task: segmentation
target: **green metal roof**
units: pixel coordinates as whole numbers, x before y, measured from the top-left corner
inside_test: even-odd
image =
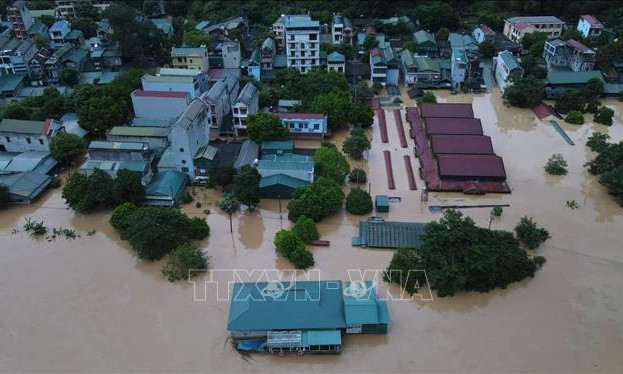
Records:
[[[158,196],[169,197],[176,201],[179,196],[185,187],[188,178],[186,174],[176,171],[164,171],[156,174],[146,189],[146,195],[148,199],[151,196]]]
[[[414,61],[418,71],[421,72],[430,71],[434,72],[439,73],[441,69],[440,70],[439,64],[430,58],[426,56],[415,56]]]
[[[341,63],[345,62],[345,56],[342,54],[336,51],[334,51],[327,56],[327,61],[331,63]]]
[[[194,157],[194,159],[204,158],[205,159],[212,160],[216,157],[218,150],[218,148],[209,145],[205,145],[205,146],[200,147]]]
[[[310,331],[306,331],[301,334],[303,334],[302,341],[308,345],[341,345],[341,330],[312,330]]]
[[[125,142],[103,141],[92,141],[89,145],[88,150],[99,149],[120,150],[135,151],[142,151],[146,144],[139,142]]]
[[[27,74],[16,74],[14,75],[6,75],[0,77],[0,92],[10,92],[15,91],[21,82],[26,78]]]
[[[424,30],[419,30],[413,34],[413,37],[418,46],[425,46],[436,47],[437,44],[434,36],[430,33]]]
[[[556,70],[552,70],[548,72],[546,80],[547,84],[559,85],[572,84],[584,84],[588,82],[591,78],[597,78],[603,81],[603,77],[600,71],[588,71],[580,72],[568,71]]]
[[[34,121],[13,119],[4,118],[0,123],[0,131],[7,132],[30,134],[40,135],[44,134],[45,128],[45,121]]]
[[[513,71],[515,69],[520,68],[520,66],[516,59],[508,50],[503,50],[499,55],[499,57],[503,59],[502,60],[508,69],[509,71]]]
[[[263,158],[259,160],[258,169],[263,170],[271,170],[294,171],[302,171],[313,172],[314,168],[314,164],[310,157],[306,157],[303,159],[298,158],[283,156],[279,156],[271,158]]]
[[[406,49],[401,52],[401,59],[404,64],[407,68],[414,68],[415,66],[415,62],[412,53],[408,50]]]
[[[275,185],[284,185],[293,188],[295,188],[311,184],[307,181],[303,180],[284,174],[276,174],[271,176],[261,178],[259,185],[260,188],[264,188]]]
[[[52,181],[52,177],[42,174],[34,172],[27,172],[25,173],[20,173],[8,175],[0,175],[0,184],[6,185],[9,189],[12,200],[23,200],[33,201],[39,196]]]
[[[117,126],[110,129],[109,135],[116,136],[139,137],[162,137],[166,138],[168,136],[170,129],[163,127],[147,127]]]
[[[9,163],[2,168],[1,172],[10,173],[20,172],[37,171],[41,174],[45,174],[51,170],[55,166],[57,162],[51,158],[50,152],[40,151],[27,151],[16,155],[11,159]]]
[[[344,301],[342,293],[342,282],[337,280],[328,281],[302,281],[293,283],[283,282],[283,288],[279,287],[274,283],[269,284],[265,282],[253,283],[235,283],[233,289],[230,305],[228,327],[228,331],[254,331],[307,329],[312,330],[337,329],[346,328],[344,313]]]
[[[345,316],[347,325],[354,325],[358,324],[365,325],[384,323],[389,324],[389,316],[387,312],[387,308],[384,300],[378,300],[376,292],[371,281],[364,282],[346,282],[345,299]],[[365,291],[362,295],[353,296],[353,292],[349,292],[350,289]],[[366,289],[359,288],[364,285]],[[383,309],[382,304],[385,304]]]
[[[261,143],[261,151],[277,151],[281,150],[285,152],[292,152],[294,148],[294,142],[290,140],[285,140],[283,141],[266,141]]]
[[[385,221],[360,221],[359,230],[359,236],[354,238],[352,242],[363,247],[388,248],[417,248],[421,245],[420,237],[424,232],[426,224],[420,223],[397,222]]]

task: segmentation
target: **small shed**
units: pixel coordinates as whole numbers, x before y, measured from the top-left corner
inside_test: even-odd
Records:
[[[422,223],[381,221],[360,221],[359,228],[359,236],[352,238],[352,245],[356,246],[378,248],[389,248],[393,249],[402,248],[419,248],[420,244],[420,236],[424,233],[426,224]]]
[[[385,213],[389,212],[389,197],[386,195],[376,195],[375,200],[375,208],[377,212],[380,212]]]

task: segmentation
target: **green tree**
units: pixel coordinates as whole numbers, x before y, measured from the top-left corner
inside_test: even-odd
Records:
[[[313,255],[306,249],[302,240],[290,230],[281,230],[275,234],[274,244],[277,252],[292,262],[297,269],[305,269],[314,265]]]
[[[363,81],[351,87],[351,95],[355,101],[367,106],[370,101],[373,97],[374,93],[370,86],[369,86],[367,82]]]
[[[34,37],[36,47],[39,49],[40,49],[47,46],[49,42],[49,38],[45,36],[37,34]]]
[[[185,243],[175,248],[174,248],[167,258],[167,261],[162,270],[163,275],[171,282],[187,279],[189,279],[199,274],[199,271],[207,270],[208,260],[201,250],[197,247],[189,243]]]
[[[598,78],[592,78],[590,79],[589,79],[584,90],[586,97],[593,99],[598,98],[603,92],[604,87],[603,82],[603,80]]]
[[[229,215],[230,227],[230,232],[234,233],[233,232],[232,214],[239,210],[240,203],[235,194],[230,192],[226,192],[219,203],[219,208]]]
[[[146,190],[142,183],[142,178],[141,173],[123,169],[117,172],[117,175],[114,181],[114,198],[119,202],[129,202],[137,204],[141,203],[145,197]]]
[[[353,188],[349,193],[346,198],[346,210],[353,214],[362,215],[370,213],[373,209],[373,205],[371,196],[367,192],[363,190],[358,188]]]
[[[78,30],[82,31],[85,39],[87,39],[96,36],[97,26],[94,20],[86,17],[79,17],[72,20],[71,23],[72,29]]]
[[[522,39],[522,45],[524,50],[528,50],[530,55],[534,57],[538,57],[542,55],[545,42],[547,39],[547,34],[540,32],[532,32],[534,33],[529,33],[525,35]]]
[[[0,209],[4,209],[5,208],[9,205],[10,201],[10,192],[9,188],[5,185],[4,184],[0,184]]]
[[[49,28],[56,22],[56,18],[54,16],[46,15],[42,15],[36,18],[36,19],[40,21],[44,24]]]
[[[296,221],[292,228],[292,232],[304,242],[308,244],[320,238],[320,236],[316,226],[312,219],[302,215]]]
[[[443,28],[438,29],[436,33],[435,34],[435,39],[438,41],[447,41],[451,30],[446,27],[441,27]]]
[[[209,40],[209,36],[200,31],[194,30],[185,33],[183,38],[185,46],[190,47],[198,47],[204,45],[208,46]]]
[[[570,111],[565,118],[565,122],[573,124],[577,124],[580,125],[584,123],[584,118],[583,114],[579,111]]]
[[[609,145],[608,141],[611,137],[606,133],[602,133],[594,132],[588,139],[586,144],[591,150],[599,153],[603,152],[607,149]]]
[[[208,170],[208,175],[209,183],[213,185],[219,186],[224,189],[234,183],[236,172],[235,168],[228,166],[221,167],[213,167]]]
[[[455,29],[459,26],[460,18],[457,9],[449,4],[441,2],[425,2],[417,7],[417,15],[423,29],[434,30],[439,30],[443,28]]]
[[[478,45],[479,51],[482,57],[485,58],[491,58],[495,55],[496,51],[496,48],[493,42],[488,40],[486,40],[482,42],[482,43]]]
[[[415,41],[411,41],[411,40],[404,43],[403,44],[403,49],[405,49],[411,52],[411,53],[415,53],[417,51],[418,45]]]
[[[68,133],[59,133],[50,140],[49,146],[52,157],[59,162],[64,163],[72,161],[77,158],[83,156],[86,152],[86,145],[85,140],[74,134]]]
[[[583,42],[583,37],[581,33],[575,28],[569,28],[564,31],[561,36],[561,39],[565,41],[572,39],[577,40],[575,41]]]
[[[374,48],[378,47],[378,41],[375,36],[371,35],[367,35],[364,40],[363,47],[365,51],[369,51]]]
[[[603,124],[607,126],[611,126],[613,122],[614,110],[611,109],[607,107],[604,106],[600,108],[594,116],[594,120],[595,122]]]
[[[82,105],[78,109],[78,114],[80,126],[84,129],[92,132],[97,136],[104,136],[107,130],[115,126],[123,125],[127,118],[127,107],[125,102],[120,102],[109,96],[93,97],[89,99]]]
[[[260,192],[259,185],[261,177],[257,169],[249,165],[243,165],[234,178],[234,187],[233,192],[241,203],[247,206],[251,209],[255,207],[260,201]]]
[[[351,104],[349,120],[350,123],[357,127],[368,128],[372,127],[374,115],[373,111],[369,105],[358,102],[358,103]]]
[[[604,173],[600,176],[599,180],[601,184],[607,188],[609,192],[623,208],[623,166],[618,166],[618,167],[610,171]]]
[[[78,73],[76,70],[70,69],[62,69],[59,74],[59,77],[62,83],[67,85],[71,87],[75,86],[78,82]]]
[[[349,182],[353,183],[360,184],[366,183],[367,179],[367,177],[366,172],[361,168],[357,167],[352,169],[348,176]]]
[[[498,219],[502,216],[503,210],[504,209],[500,206],[495,206],[490,212],[490,217],[488,229],[489,228],[490,230],[493,220]]]
[[[248,119],[247,132],[251,140],[260,143],[265,141],[278,140],[283,140],[289,135],[289,131],[283,125],[282,121],[277,115],[270,113],[265,113],[258,113],[249,115]]]
[[[351,107],[351,102],[348,94],[340,91],[333,91],[333,92],[316,96],[313,100],[310,107],[311,111],[315,113],[325,113],[328,117],[328,126],[330,130],[335,130],[345,126],[349,121],[350,117],[349,114]]]
[[[583,112],[586,104],[586,98],[578,92],[573,91],[569,91],[559,95],[555,96],[555,102],[554,109],[560,113],[567,113],[573,111]]]
[[[519,241],[528,249],[535,249],[539,247],[541,243],[545,241],[550,238],[549,232],[546,229],[538,227],[536,223],[533,219],[526,216],[523,216],[515,228],[515,232]]]
[[[422,103],[436,103],[437,101],[435,96],[433,92],[427,91],[429,92],[425,92],[421,97],[419,101]]]
[[[553,154],[548,160],[544,168],[547,173],[551,175],[567,175],[567,168],[568,164],[561,154]]]
[[[331,179],[340,185],[344,183],[344,180],[350,169],[350,166],[345,156],[338,150],[334,144],[328,143],[324,143],[320,148],[316,150],[313,156],[316,174]]]
[[[511,79],[512,84],[507,87],[504,93],[504,101],[513,106],[526,108],[527,107],[532,107],[538,105],[545,96],[545,86],[543,82],[531,76],[520,77],[514,75]]]
[[[343,144],[342,151],[347,154],[352,158],[356,160],[362,160],[364,152],[370,149],[371,145],[370,141],[367,136],[364,130],[360,128],[355,128],[350,132],[350,136],[345,140]]]
[[[300,216],[304,215],[317,222],[326,217],[338,211],[342,206],[344,198],[344,193],[339,184],[330,179],[320,177],[315,180],[313,184],[296,188],[293,193],[287,207],[288,211],[288,217],[290,221],[296,222]]]
[[[191,219],[176,208],[166,207],[142,207],[134,209],[128,209],[128,205],[121,205],[116,209],[111,218],[111,223],[120,234],[122,239],[129,241],[132,247],[137,253],[139,258],[152,261],[157,260],[167,255],[175,248],[189,241],[204,239],[209,233],[209,228],[204,219]],[[124,210],[123,214],[116,214],[119,209]],[[197,226],[201,226],[200,230]]]
[[[425,285],[426,280],[420,270],[424,270],[421,257],[419,253],[412,249],[400,248],[395,252],[387,269],[383,274],[384,281],[391,283],[397,283],[406,291],[411,295],[418,292],[421,285]]]
[[[112,227],[121,234],[121,239],[126,240],[123,234],[128,227],[132,224],[131,217],[138,208],[136,205],[130,202],[126,202],[116,207],[109,221]]]
[[[11,101],[5,105],[2,109],[2,117],[5,118],[14,119],[29,120],[31,117],[31,111],[26,107],[22,105],[16,101]]]

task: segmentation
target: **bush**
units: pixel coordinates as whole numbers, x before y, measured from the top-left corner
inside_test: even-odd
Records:
[[[584,117],[582,113],[578,111],[570,111],[567,115],[564,120],[568,123],[580,125],[584,123]]]
[[[181,196],[179,200],[183,203],[181,204],[187,204],[191,203],[194,199],[191,194],[187,191],[184,191]]]
[[[520,221],[515,228],[515,232],[519,241],[528,249],[535,249],[539,247],[541,243],[545,241],[550,238],[550,236],[547,230],[543,228],[539,228],[532,218],[526,217],[522,217]]]
[[[303,242],[308,244],[320,238],[320,236],[316,226],[312,219],[303,215],[298,218],[291,231],[303,241]]]
[[[582,95],[578,93],[573,91],[569,91],[559,95],[555,96],[555,103],[554,108],[557,112],[565,114],[574,111],[582,112],[585,108],[587,102],[586,98]]]
[[[352,169],[348,176],[349,182],[353,183],[360,184],[366,183],[367,179],[367,176],[365,171],[361,168],[357,167],[357,168]]]
[[[610,194],[615,198],[619,205],[623,206],[623,166],[618,166],[618,167],[601,175],[599,179],[600,183],[607,188]]]
[[[344,193],[341,188],[335,181],[320,176],[313,184],[296,188],[293,193],[287,207],[288,211],[288,217],[290,221],[296,222],[300,216],[304,215],[310,218],[315,222],[338,211],[342,207],[342,203],[344,198]]]
[[[608,141],[611,137],[607,134],[595,132],[589,138],[586,144],[591,150],[600,153],[604,151],[608,146]]]
[[[197,275],[199,270],[207,270],[208,260],[200,249],[188,243],[184,243],[174,249],[168,257],[165,265],[162,270],[163,275],[171,282],[185,279],[189,279]]]
[[[306,249],[302,240],[290,230],[281,230],[275,235],[274,244],[277,252],[289,260],[299,269],[304,269],[314,265],[313,255]]]
[[[352,214],[363,215],[369,213],[373,210],[373,205],[371,197],[367,192],[359,188],[355,188],[350,191],[346,199],[346,210]]]
[[[567,166],[568,166],[566,161],[561,154],[554,154],[549,158],[547,163],[544,168],[547,173],[551,175],[567,175]]]
[[[205,238],[209,233],[209,228],[205,220],[197,218],[191,219],[177,209],[168,207],[153,207],[149,206],[134,208],[130,205],[125,204],[118,207],[113,214],[110,220],[111,225],[118,231],[122,239],[129,241],[132,247],[141,259],[152,260],[157,260],[168,254],[175,248],[191,240],[199,240]]]
[[[350,132],[350,136],[345,140],[343,144],[342,151],[347,154],[352,158],[356,160],[361,160],[365,151],[370,149],[371,145],[370,141],[367,136],[364,130],[360,128],[355,128]]]
[[[430,92],[426,92],[420,97],[419,102],[424,103],[436,103],[437,101],[435,96],[434,93]]]
[[[600,108],[594,116],[594,121],[598,123],[603,124],[607,126],[611,126],[613,122],[614,110],[613,110],[605,106]]]

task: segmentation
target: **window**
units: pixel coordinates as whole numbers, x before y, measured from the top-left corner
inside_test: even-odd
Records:
[[[190,61],[188,62],[193,63],[193,60],[191,59],[188,60]]]
[[[309,40],[315,40],[313,41],[317,40],[317,36],[319,35],[316,34],[310,34],[309,36]]]
[[[294,41],[295,40],[295,36],[293,35],[290,36],[290,41]]]
[[[27,143],[30,144],[31,144],[31,139],[30,138],[26,138]]]
[[[11,138],[7,136],[6,139],[6,141],[10,143],[11,142]]]
[[[180,148],[180,152],[183,153],[184,152],[184,148]]]
[[[300,48],[303,49],[305,48],[305,43],[300,43]]]
[[[44,143],[43,139],[39,139],[39,142],[42,146]]]
[[[187,167],[183,167],[181,168],[182,172],[187,173],[189,172],[189,169]]]
[[[182,164],[186,164],[186,160],[182,160]]]

